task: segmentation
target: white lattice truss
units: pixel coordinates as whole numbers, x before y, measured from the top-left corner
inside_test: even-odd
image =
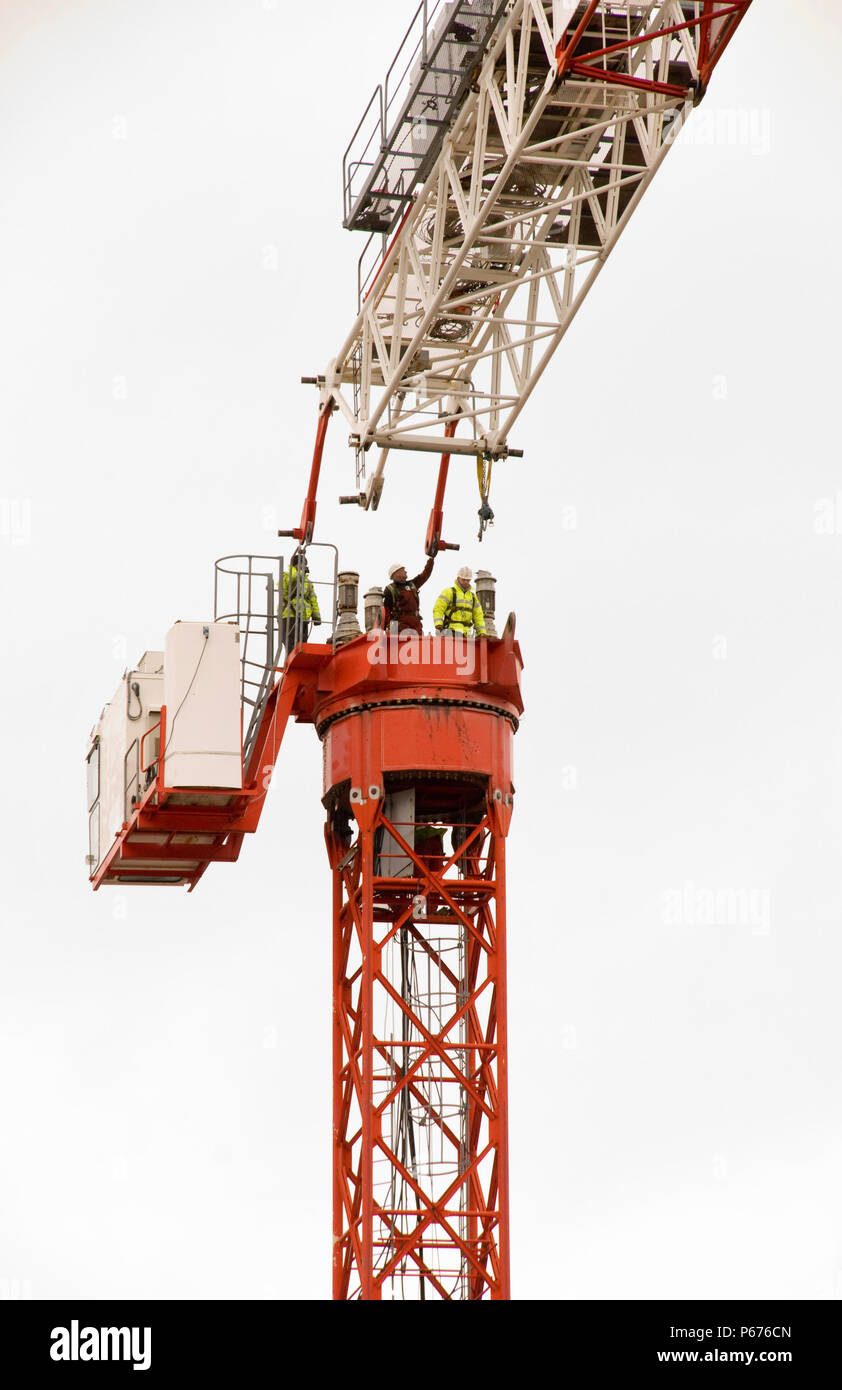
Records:
[[[572,66],[559,78],[558,39],[574,30],[586,7],[566,0],[512,0],[431,172],[379,263],[362,287],[359,316],[325,378],[322,399],[338,408],[348,423],[358,462],[359,487],[369,446],[380,449],[378,466],[369,480],[364,505],[376,505],[389,449],[442,451],[442,426],[462,421],[448,452],[504,455],[512,428],[700,93],[700,16],[712,7],[680,0],[646,3],[606,0],[588,8],[587,23]],[[732,0],[722,0],[710,25],[728,25],[736,10]],[[602,75],[591,78],[583,68],[592,60]]]

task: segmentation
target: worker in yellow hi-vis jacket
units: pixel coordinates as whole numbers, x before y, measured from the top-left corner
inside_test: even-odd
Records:
[[[283,572],[282,595],[280,603],[280,637],[288,657],[297,643],[306,642],[309,635],[311,622],[315,625],[320,625],[321,619],[315,588],[309,576],[307,559],[299,551],[291,559],[290,568]]]
[[[476,593],[471,586],[472,570],[466,566],[459,569],[454,587],[443,590],[434,604],[434,623],[437,632],[450,631],[467,636],[473,631],[479,636],[486,635],[484,615]]]

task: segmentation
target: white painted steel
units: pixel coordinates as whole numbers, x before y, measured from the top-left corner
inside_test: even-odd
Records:
[[[415,788],[409,788],[387,794],[384,803],[384,811],[387,818],[410,847],[415,849]],[[410,877],[415,871],[413,862],[400,847],[390,831],[384,829],[379,850],[379,866],[376,872],[388,877]]]
[[[140,746],[144,736],[159,722],[164,688],[164,652],[146,652],[135,668],[125,673],[113,698],[104,708],[91,736],[91,752],[98,741],[99,753],[98,799],[88,804],[89,824],[93,818],[94,834],[89,849],[94,851],[88,863],[92,873],[112,845],[115,836],[132,813],[132,796],[139,796],[145,787],[145,779],[140,768]],[[144,756],[149,764],[157,757],[157,733],[145,739]]]
[[[164,693],[166,710],[164,778],[167,787],[242,788],[242,747],[241,680],[239,629],[232,623],[179,622],[168,631],[165,644]]]
[[[557,80],[556,46],[578,8],[571,0],[514,0],[497,29],[474,86],[458,110],[434,168],[380,262],[362,276],[359,315],[326,374],[322,396],[341,410],[357,453],[357,487],[361,488],[367,451],[373,443],[379,451],[375,482],[367,489],[366,507],[379,501],[388,450],[441,451],[444,424],[458,416],[460,433],[447,447],[452,453],[505,453],[515,423],[691,109],[698,75],[698,30],[690,28],[665,37],[656,32],[699,15],[701,4],[601,0],[590,38],[601,46],[638,40],[606,60],[620,77],[680,85],[683,95],[664,94],[576,75]]]

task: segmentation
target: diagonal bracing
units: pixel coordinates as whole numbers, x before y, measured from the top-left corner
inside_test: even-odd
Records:
[[[498,1077],[503,1044],[498,1026],[498,894],[502,891],[498,841],[487,815],[438,866],[414,851],[382,809],[334,869],[335,900],[334,1011],[335,1041],[334,1179],[335,1211],[334,1293],[338,1298],[500,1298],[508,1293],[508,1255],[503,1243],[499,1176],[506,1129]],[[383,876],[374,847],[377,832],[388,832],[412,865],[409,879]]]
[[[381,462],[365,493],[365,505],[376,505],[386,455],[394,448],[441,452],[443,427],[461,420],[460,437],[448,441],[448,452],[504,454],[514,425],[690,111],[704,93],[711,72],[748,8],[750,0],[663,0],[649,4],[627,0],[514,0],[489,34],[487,50],[442,142],[436,163],[414,195],[392,240],[372,235],[362,263],[358,317],[322,382],[322,406],[342,412],[358,455],[358,486],[362,486],[367,451],[375,445]]]

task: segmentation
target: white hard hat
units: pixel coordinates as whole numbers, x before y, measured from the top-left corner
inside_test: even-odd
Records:
[[[472,578],[472,569],[468,566],[463,566],[458,570],[457,578],[466,580],[470,582]]]
[[[389,567],[388,575],[390,580],[394,578],[395,574],[400,570],[404,568],[402,561],[397,563],[393,564]]]

